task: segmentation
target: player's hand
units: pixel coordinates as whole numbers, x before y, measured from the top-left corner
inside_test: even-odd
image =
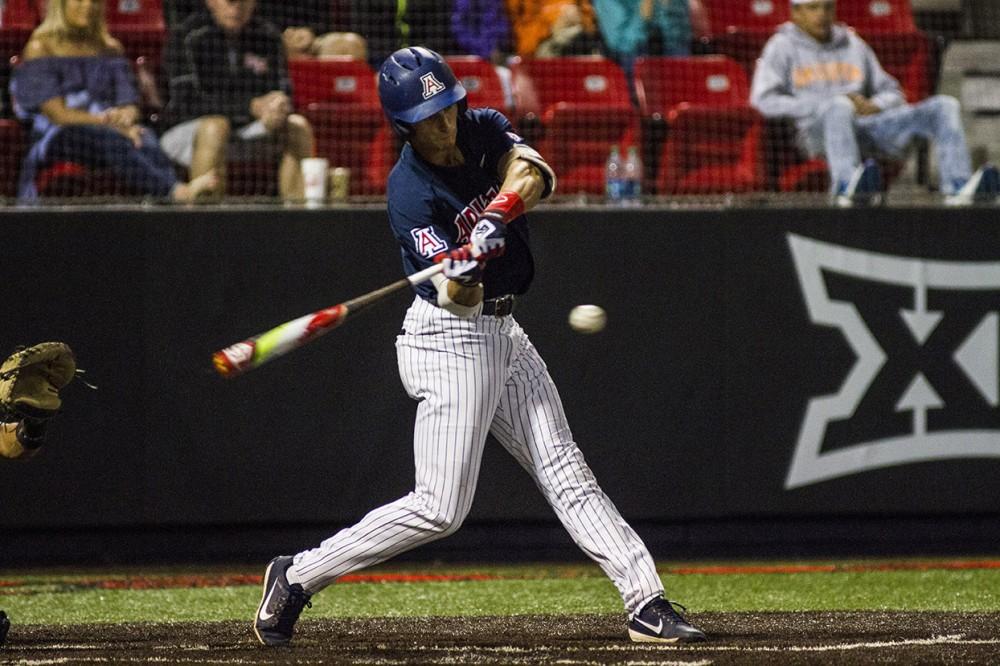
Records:
[[[504,254],[505,248],[506,227],[500,214],[487,211],[480,216],[479,221],[473,229],[470,238],[470,242],[472,249],[472,256],[480,261],[485,261]]]
[[[461,247],[444,254],[440,260],[444,267],[443,274],[446,278],[467,286],[471,286],[480,282],[482,277],[480,262],[474,257],[468,248]]]

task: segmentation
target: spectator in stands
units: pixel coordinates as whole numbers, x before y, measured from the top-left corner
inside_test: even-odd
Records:
[[[104,3],[100,0],[49,0],[45,19],[33,32],[23,52],[23,61],[16,69],[11,80],[11,92],[19,117],[31,122],[33,144],[23,163],[19,185],[19,199],[27,203],[38,198],[35,181],[39,169],[58,161],[67,161],[110,171],[128,190],[187,203],[216,185],[218,178],[213,170],[207,169],[189,183],[179,182],[173,166],[160,148],[153,132],[139,123],[139,96],[133,82],[130,63],[124,58],[121,43],[109,35],[105,22]]]
[[[514,35],[514,49],[517,55],[525,57],[550,57],[601,54],[603,50],[595,19],[594,9],[589,0],[505,0]]]
[[[503,63],[505,53],[509,50],[510,26],[502,0],[455,0],[451,17],[451,28],[459,50],[467,54],[471,54],[498,65]]]
[[[692,34],[690,4],[688,0],[593,0],[599,26],[610,54],[630,73],[634,59],[641,55],[668,56],[690,55]]]
[[[278,190],[284,200],[302,199],[304,189],[300,161],[314,153],[313,132],[308,120],[292,111],[291,92],[282,36],[274,26],[255,15],[256,0],[205,0],[206,9],[190,16],[171,36],[165,57],[169,84],[169,99],[165,112],[168,123],[175,123],[162,135],[161,146],[174,161],[187,167],[193,176],[215,171],[221,176],[217,193],[221,194],[227,160],[280,159]]]
[[[377,69],[386,57],[400,48],[413,44],[421,44],[441,54],[449,55],[463,52],[458,46],[450,29],[453,0],[351,0],[351,29],[367,40],[369,63]]]
[[[998,187],[996,168],[988,166],[972,174],[958,103],[953,97],[937,95],[911,105],[906,103],[897,81],[884,71],[870,47],[847,26],[835,23],[835,3],[831,0],[790,0],[792,21],[781,25],[765,46],[754,73],[750,103],[767,117],[787,117],[795,119],[800,146],[811,156],[825,156],[831,172],[831,192],[838,205],[878,202],[881,179],[874,159],[862,164],[862,154],[876,152],[899,158],[914,136],[934,139],[941,189],[947,204],[961,205],[984,199],[995,200]]]
[[[367,47],[364,37],[354,32],[335,31],[332,20],[331,9],[331,0],[262,0],[258,13],[261,18],[269,21],[281,30],[288,58],[317,57],[336,55],[344,55],[363,60],[367,58]]]

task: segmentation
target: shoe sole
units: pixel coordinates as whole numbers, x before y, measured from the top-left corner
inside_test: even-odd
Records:
[[[667,638],[658,636],[651,636],[629,628],[628,632],[631,640],[638,643],[660,643],[669,644],[682,643],[705,642],[706,639],[700,638],[687,639],[682,637]]]
[[[265,571],[263,582],[262,596],[256,612],[253,627],[254,632],[260,643],[266,646],[274,646],[287,644],[288,640],[281,640],[277,641],[266,639],[260,633],[257,626],[257,622],[267,596],[267,592],[269,587],[270,575],[272,568],[279,558],[274,558],[268,565]]]

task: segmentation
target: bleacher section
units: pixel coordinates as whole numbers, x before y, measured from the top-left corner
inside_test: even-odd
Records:
[[[566,56],[552,59],[506,58],[500,65],[470,54],[445,54],[469,93],[469,104],[498,107],[559,172],[560,195],[596,199],[604,192],[604,168],[610,146],[640,145],[644,163],[644,194],[653,197],[825,191],[828,183],[823,161],[805,160],[798,152],[788,123],[766,121],[748,105],[749,84],[760,49],[779,24],[789,19],[788,0],[701,0],[708,20],[708,33],[695,40],[692,57],[640,57],[631,71],[603,56]],[[399,144],[380,111],[374,70],[371,63],[346,56],[289,60],[295,110],[312,122],[318,155],[350,171],[350,195],[359,200],[381,198]],[[838,0],[838,19],[850,24],[872,47],[887,70],[899,80],[910,102],[921,100],[936,92],[946,40],[930,26],[916,24],[910,0]],[[175,10],[158,0],[106,0],[105,11],[110,32],[122,42],[143,93],[143,118],[155,129],[167,95],[161,64],[168,33],[165,14]],[[45,12],[42,0],[1,0],[0,9],[0,80],[4,89],[0,119],[0,196],[10,203],[15,194],[20,161],[28,142],[26,130],[14,117],[6,86],[26,40]],[[42,194],[54,197],[127,195],[81,165],[58,163],[40,171],[36,182]],[[349,3],[330,1],[337,28],[348,29],[352,22]],[[926,182],[926,150],[921,155],[919,182]],[[235,168],[229,180],[251,177]],[[232,191],[258,191],[260,187],[236,187]],[[1000,7],[992,17],[1000,24]]]

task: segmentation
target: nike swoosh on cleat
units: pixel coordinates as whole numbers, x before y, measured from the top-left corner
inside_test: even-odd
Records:
[[[268,613],[267,609],[270,600],[277,586],[273,584],[270,589],[267,595],[262,602],[258,616],[261,621],[266,621],[273,617],[274,613]]]
[[[658,625],[654,626],[636,617],[635,619],[638,623],[652,631],[657,634],[661,633],[663,626],[663,622],[660,618]]]

